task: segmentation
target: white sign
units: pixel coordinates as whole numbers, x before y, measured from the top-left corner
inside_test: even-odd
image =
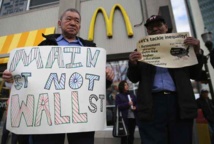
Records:
[[[21,134],[35,134],[58,133],[93,131],[105,129],[106,119],[106,106],[105,108],[106,100],[106,79],[105,75],[106,59],[106,51],[102,48],[82,47],[44,46],[39,47],[17,48],[10,53],[10,58],[8,64],[8,70],[14,75],[14,82],[11,89],[7,123],[7,128],[14,133]]]
[[[193,47],[184,44],[184,40],[189,36],[189,33],[185,32],[186,33],[175,33],[156,35],[152,35],[145,37],[142,39],[137,43],[137,47],[138,51],[142,53],[142,59],[139,61],[142,61],[156,66],[168,68],[177,68],[189,66],[194,65],[198,63]]]

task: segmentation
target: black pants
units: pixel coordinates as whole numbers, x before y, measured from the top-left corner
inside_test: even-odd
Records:
[[[29,144],[29,135],[19,135],[21,134],[17,135],[18,143],[19,144]]]
[[[32,135],[33,144],[64,144],[65,136],[64,132],[63,134],[46,134],[36,135]]]
[[[7,144],[8,138],[10,131],[9,132],[6,128],[6,121],[5,121],[3,129],[2,134],[1,144]],[[11,144],[17,144],[18,139],[17,141],[17,135],[13,133],[11,134],[12,136]]]
[[[132,118],[128,118],[128,120],[126,126],[129,133],[128,137],[121,137],[121,144],[133,144],[134,142],[134,135],[136,124],[136,120]]]
[[[192,137],[193,119],[183,119],[183,120],[179,118],[178,107],[178,103],[176,94],[166,94],[168,95],[160,94],[153,94],[154,104],[154,120],[149,122],[141,121],[137,120],[137,125],[138,125],[141,138],[142,144],[191,144],[192,142]]]
[[[64,133],[62,134],[49,134],[39,135],[35,135],[31,136],[33,137],[33,144],[64,144],[65,139],[65,135]],[[78,133],[69,133],[67,134],[68,142],[70,144],[94,144],[94,136],[95,132],[82,132]]]
[[[18,141],[18,144],[29,144],[29,135],[19,135],[12,133],[12,137],[11,144],[17,144]],[[5,124],[4,124],[2,137],[1,144],[7,144],[8,136],[10,132],[10,130],[9,132],[6,128],[6,122],[5,120]]]
[[[94,136],[95,132],[93,131],[94,132],[89,132],[73,133],[68,133],[67,135],[69,144],[94,144]]]

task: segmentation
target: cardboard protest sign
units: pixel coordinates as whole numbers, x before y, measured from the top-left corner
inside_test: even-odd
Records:
[[[189,35],[186,31],[185,33],[175,33],[156,35],[147,36],[137,42],[137,50],[142,53],[142,59],[139,61],[142,61],[156,66],[168,68],[177,68],[189,66],[194,65],[198,63],[194,50],[194,48],[190,46],[188,46],[183,43],[186,37],[190,36]]]
[[[8,109],[7,128],[14,133],[21,134],[36,134],[59,133],[93,131],[104,129],[106,124],[106,110],[105,106],[106,102],[106,79],[105,75],[106,59],[106,51],[102,48],[81,47],[75,46],[76,47],[53,46],[42,46],[38,47],[32,47],[15,49],[10,54],[8,65],[8,70],[13,73],[14,81],[11,90],[10,97],[10,101]]]

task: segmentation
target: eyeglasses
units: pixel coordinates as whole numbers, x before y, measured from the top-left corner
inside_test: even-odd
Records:
[[[160,28],[163,24],[163,22],[156,22],[149,24],[147,27],[148,30],[153,30],[154,27],[156,27]]]

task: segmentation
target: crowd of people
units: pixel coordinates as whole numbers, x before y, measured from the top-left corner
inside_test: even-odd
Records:
[[[118,93],[114,95],[115,104],[121,112],[129,133],[128,137],[121,137],[121,144],[134,144],[134,137],[135,127],[138,126],[141,139],[141,144],[192,144],[193,126],[193,121],[197,116],[197,111],[198,107],[202,108],[212,128],[214,119],[211,117],[209,112],[210,108],[203,108],[204,103],[209,103],[213,109],[212,102],[201,97],[196,102],[190,79],[198,79],[201,75],[203,64],[203,52],[200,48],[200,41],[193,37],[187,37],[184,41],[184,45],[192,46],[196,55],[198,62],[196,65],[179,68],[162,68],[139,61],[142,57],[141,53],[133,49],[129,56],[129,62],[127,74],[128,79],[133,83],[139,83],[136,95],[130,93],[127,81],[121,81],[118,86]],[[63,12],[58,22],[58,24],[62,31],[61,34],[44,35],[45,40],[40,43],[39,46],[48,45],[73,46],[85,46],[96,47],[95,43],[83,39],[77,36],[81,26],[81,17],[79,12],[75,9],[68,9]],[[169,33],[167,24],[164,18],[158,15],[153,15],[149,17],[144,25],[147,31],[148,35],[159,35]],[[36,135],[31,135],[27,142],[19,142],[19,144],[25,144],[30,143],[29,139],[31,139],[34,144],[63,144],[65,139],[65,134],[38,134]],[[94,144],[94,137],[95,131],[90,132],[68,133],[67,136],[69,144]],[[114,72],[110,69],[106,69],[106,83],[107,87],[110,86],[114,78]],[[3,79],[8,83],[12,83],[14,79],[10,71],[6,70],[3,73]],[[204,91],[200,94],[203,95]]]

